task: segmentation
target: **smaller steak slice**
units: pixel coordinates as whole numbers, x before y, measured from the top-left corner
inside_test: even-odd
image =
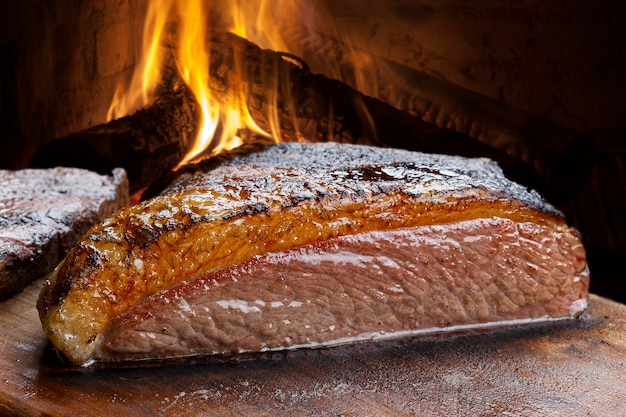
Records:
[[[115,169],[111,176],[105,176],[83,169],[58,167],[50,169],[27,169],[14,171],[0,170],[0,270],[0,299],[4,299],[19,292],[31,282],[51,272],[71,248],[87,231],[93,225],[128,203],[128,184],[125,171],[121,169]]]
[[[137,358],[163,358],[205,354],[230,354],[307,347],[317,347],[430,332],[440,332],[475,325],[497,326],[543,319],[575,316],[586,308],[586,285],[581,281],[586,269],[584,249],[575,236],[531,223],[516,223],[507,219],[490,218],[464,221],[448,225],[423,226],[389,231],[379,231],[335,238],[325,242],[283,252],[258,256],[247,262],[204,275],[149,297],[110,323],[95,357],[99,361],[116,361]]]

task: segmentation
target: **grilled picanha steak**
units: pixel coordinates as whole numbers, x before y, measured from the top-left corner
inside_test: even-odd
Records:
[[[574,317],[586,308],[589,278],[585,252],[577,232],[565,224],[562,214],[535,193],[506,179],[492,161],[333,143],[303,144],[291,143],[271,146],[261,152],[229,161],[212,171],[184,177],[159,196],[120,211],[92,229],[57,268],[42,291],[38,305],[43,327],[53,344],[76,364],[211,354],[225,354],[328,345],[469,326]]]
[[[27,169],[14,171],[0,170],[0,299],[4,299],[19,292],[31,282],[50,273],[90,227],[128,203],[128,183],[125,171],[118,168],[109,176],[82,169],[60,167],[48,169]]]

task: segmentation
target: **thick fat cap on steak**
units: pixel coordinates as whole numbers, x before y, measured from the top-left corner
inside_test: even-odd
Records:
[[[84,169],[59,167],[48,169],[0,170],[0,299],[6,298],[20,291],[31,282],[48,274],[91,226],[128,203],[128,183],[124,169],[115,169],[111,175],[101,175]]]
[[[43,327],[53,344],[73,362],[83,364],[98,359],[104,360],[100,346],[111,323],[127,316],[137,307],[151,299],[181,286],[190,285],[207,276],[275,254],[327,244],[337,239],[364,236],[369,233],[403,230],[415,231],[420,228],[477,221],[483,219],[535,225],[551,233],[530,233],[566,241],[566,256],[557,257],[575,287],[567,289],[570,304],[557,309],[555,316],[578,314],[583,307],[589,281],[584,252],[576,231],[567,226],[561,213],[535,193],[506,179],[493,161],[333,143],[304,144],[290,143],[271,146],[260,152],[232,160],[209,172],[183,177],[161,195],[134,206],[122,209],[92,229],[56,269],[42,290],[38,304]],[[237,279],[231,279],[230,291],[237,291]],[[551,288],[554,297],[559,296],[560,288]],[[418,245],[413,248],[417,259],[421,250]],[[360,285],[357,273],[354,286]]]

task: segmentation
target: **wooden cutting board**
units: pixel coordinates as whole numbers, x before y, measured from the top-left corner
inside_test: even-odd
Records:
[[[34,307],[40,283],[36,283],[21,294],[0,304],[0,415],[47,416],[113,416],[280,415],[352,416],[369,415],[485,416],[492,415],[523,416],[626,416],[626,306],[592,295],[589,310],[580,319],[549,326],[539,326],[482,334],[468,334],[440,339],[411,339],[330,349],[298,351],[227,361],[209,360],[193,363],[110,369],[71,369],[61,363],[44,336]]]

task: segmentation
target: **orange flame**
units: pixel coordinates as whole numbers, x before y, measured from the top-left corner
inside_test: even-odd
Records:
[[[150,104],[154,99],[155,91],[161,80],[166,51],[165,44],[168,24],[177,23],[177,46],[174,50],[174,60],[180,77],[194,95],[200,110],[198,133],[193,145],[179,165],[180,166],[192,161],[202,154],[213,155],[240,145],[242,141],[238,134],[241,129],[246,129],[261,135],[273,137],[277,142],[281,136],[279,118],[275,108],[267,116],[270,133],[264,131],[254,122],[243,96],[227,104],[221,103],[212,98],[209,83],[209,30],[229,31],[248,39],[263,48],[292,53],[302,57],[302,49],[294,39],[315,36],[315,27],[325,20],[320,14],[319,2],[303,2],[288,0],[150,0],[143,33],[142,54],[129,85],[125,88],[118,86],[108,113],[108,120],[124,116]],[[322,71],[335,78],[341,79],[337,61],[328,58]],[[217,27],[209,28],[209,13],[219,10],[219,18],[211,20]],[[367,77],[357,77],[357,83],[366,83]],[[295,136],[298,140],[302,139],[300,132],[296,131]],[[362,59],[355,62],[357,68],[359,62],[368,63]],[[269,97],[270,101],[276,101],[278,97]],[[340,38],[342,33],[335,33]]]
[[[219,119],[219,106],[211,102],[210,93],[208,88],[209,66],[209,60],[208,49],[205,41],[207,32],[207,12],[202,2],[198,1],[175,2],[179,9],[179,14],[180,29],[176,63],[183,80],[195,96],[200,106],[201,113],[199,130],[193,146],[180,164],[180,166],[190,161],[209,146],[216,130]],[[183,3],[188,7],[183,10]]]
[[[116,90],[107,114],[108,121],[130,114],[152,102],[154,92],[161,79],[161,65],[163,58],[163,51],[160,47],[160,42],[171,6],[171,0],[156,0],[151,3],[145,19],[143,34],[142,54],[133,74],[130,84],[127,88],[119,84]]]
[[[108,121],[129,114],[149,104],[154,98],[155,90],[162,78],[163,61],[165,56],[163,44],[165,39],[167,23],[177,22],[177,43],[174,56],[177,70],[182,80],[193,94],[199,105],[199,126],[195,141],[179,165],[183,165],[193,160],[208,149],[214,154],[226,149],[231,149],[241,144],[241,140],[236,133],[241,129],[246,128],[256,133],[268,136],[253,120],[248,109],[243,100],[225,106],[212,98],[209,86],[209,77],[208,12],[207,2],[200,0],[155,0],[150,2],[143,33],[142,55],[128,87],[118,86],[108,112]],[[220,135],[216,136],[219,127]]]
[[[273,0],[219,0],[214,4],[223,14],[223,28],[251,41],[262,48],[289,53],[304,59],[314,72],[322,73],[328,77],[346,82],[364,94],[376,97],[379,92],[377,68],[372,61],[372,57],[358,49],[338,16],[337,10],[332,10],[331,2],[315,1]],[[374,121],[364,103],[362,101],[355,103],[357,111],[361,113],[365,129],[375,134],[376,128]],[[272,135],[276,139],[281,137],[277,112],[271,112],[268,116]],[[339,56],[329,45],[335,41],[344,56]],[[294,136],[299,140],[307,140],[297,130]],[[298,130],[298,123],[293,123],[294,128]],[[341,10],[341,6],[333,6],[337,9]]]

